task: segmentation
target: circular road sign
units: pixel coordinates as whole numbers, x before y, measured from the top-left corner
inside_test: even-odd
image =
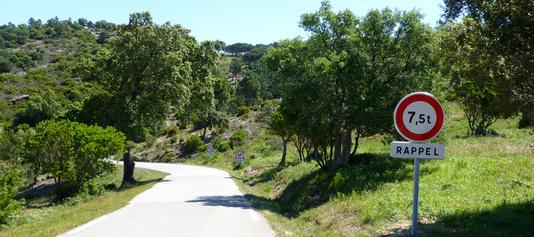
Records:
[[[420,142],[429,140],[436,136],[441,130],[444,123],[444,111],[442,106],[438,100],[432,95],[426,92],[415,92],[409,94],[400,100],[395,109],[394,114],[394,122],[396,130],[406,139],[411,141]]]

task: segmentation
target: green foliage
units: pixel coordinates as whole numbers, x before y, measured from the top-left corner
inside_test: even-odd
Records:
[[[210,44],[198,44],[188,35],[188,31],[180,26],[168,24],[160,25],[154,24],[149,12],[131,14],[129,24],[119,26],[116,39],[112,42],[109,50],[105,49],[100,51],[94,60],[89,60],[81,64],[80,71],[86,81],[94,81],[102,86],[106,92],[87,105],[84,111],[89,116],[79,116],[88,120],[83,122],[113,126],[125,133],[129,140],[142,141],[147,133],[154,133],[158,131],[170,110],[171,106],[178,111],[183,110],[190,98],[192,104],[205,104],[195,102],[197,96],[190,97],[191,93],[197,93],[208,80],[210,66],[214,63],[215,51]],[[206,94],[212,94],[208,87]]]
[[[233,57],[230,63],[230,71],[233,75],[234,77],[238,77],[238,75],[242,73],[243,67],[243,62],[241,58],[237,57],[234,58]]]
[[[170,137],[176,135],[178,132],[178,128],[174,123],[173,125],[166,127],[161,133],[161,135],[166,135],[164,136]]]
[[[485,116],[510,116],[511,112],[521,112],[525,122],[534,123],[532,108],[534,107],[534,81],[532,77],[534,73],[534,63],[532,51],[534,47],[534,37],[531,27],[534,23],[532,15],[534,8],[532,1],[512,1],[500,0],[496,1],[482,0],[444,0],[445,17],[449,22],[462,17],[462,23],[453,24],[456,30],[448,40],[459,45],[454,52],[458,56],[449,60],[462,59],[453,63],[463,80],[474,84],[481,83],[484,91],[480,88],[467,88],[467,90],[474,90],[470,95],[481,93],[486,93],[488,98],[479,97],[468,103],[477,103],[480,108],[488,104],[498,111],[482,112],[493,114]],[[470,129],[472,133],[484,133],[487,127],[475,125],[475,128]],[[480,71],[482,75],[475,73]],[[469,111],[474,110],[467,107]]]
[[[60,106],[58,102],[54,100],[50,99],[44,99],[40,96],[33,96],[26,106],[19,110],[15,117],[14,121],[14,125],[25,124],[32,126],[34,126],[40,122],[46,120],[51,119],[59,110]]]
[[[272,113],[271,120],[269,121],[269,125],[271,129],[272,132],[277,135],[282,139],[283,146],[283,150],[282,157],[280,162],[280,166],[284,166],[286,161],[286,156],[287,144],[290,140],[293,135],[294,130],[293,126],[288,119],[289,118],[284,117],[284,113],[283,113],[279,110],[281,109],[279,106],[278,110]]]
[[[365,17],[357,18],[349,9],[335,14],[328,2],[324,2],[318,12],[301,15],[301,26],[311,34],[308,40],[303,41],[299,39],[282,41],[276,48],[269,49],[263,60],[267,67],[274,72],[282,90],[282,99],[281,110],[288,123],[293,125],[298,136],[308,141],[313,149],[312,155],[321,167],[338,167],[347,164],[353,147],[353,134],[368,135],[393,132],[391,114],[396,102],[409,92],[420,90],[429,90],[435,69],[432,51],[433,39],[431,28],[421,22],[422,15],[416,11],[402,12],[388,9],[370,11]]]
[[[449,66],[451,77],[451,86],[453,90],[453,95],[460,103],[468,121],[469,127],[469,133],[473,135],[487,135],[489,126],[495,122],[497,118],[504,117],[509,117],[513,115],[515,111],[512,101],[503,90],[508,85],[502,84],[506,81],[497,72],[496,74],[493,59],[485,51],[485,45],[489,44],[489,39],[483,33],[483,26],[470,18],[466,18],[463,24],[457,24],[445,26],[441,35],[440,43],[441,53]]]
[[[208,113],[207,117],[201,120],[194,121],[194,125],[196,129],[204,129],[204,130],[201,136],[205,138],[207,129],[215,129],[216,134],[217,133],[221,133],[225,131],[229,128],[229,120],[227,116],[224,112],[214,111],[216,110],[210,110]]]
[[[104,128],[97,126],[91,126],[66,120],[58,121],[49,120],[39,123],[35,129],[36,134],[29,139],[26,144],[26,161],[31,163],[40,174],[52,174],[57,182],[62,186],[58,191],[61,198],[77,192],[81,190],[85,183],[103,173],[113,171],[114,165],[107,160],[111,156],[121,154],[125,149],[125,136],[111,127]]]
[[[231,148],[230,141],[225,139],[217,138],[213,140],[213,145],[216,150],[220,152],[224,152],[230,149]]]
[[[6,223],[7,219],[20,210],[20,208],[24,202],[24,200],[13,200],[14,196],[18,193],[19,189],[23,186],[24,182],[23,175],[21,171],[16,168],[12,167],[0,167],[0,226]]]
[[[245,141],[246,135],[246,131],[242,129],[238,129],[240,130],[235,131],[230,138],[230,146],[234,148],[243,145]]]
[[[182,155],[186,156],[197,152],[201,151],[204,146],[205,148],[205,145],[201,138],[197,135],[192,135],[194,136],[189,137],[184,143],[182,147]]]
[[[13,63],[6,58],[2,56],[0,56],[0,73],[3,73],[10,72],[14,67]]]
[[[230,45],[229,45],[224,48],[224,51],[235,55],[240,53],[244,53],[249,51],[254,47],[250,44],[246,43],[235,43]]]
[[[257,104],[261,102],[260,93],[260,82],[258,77],[256,76],[259,74],[254,74],[251,76],[247,76],[241,80],[239,82],[238,86],[236,90],[236,96],[238,100],[239,103],[244,105],[251,106]]]
[[[232,96],[232,89],[230,84],[229,81],[224,78],[214,78],[213,91],[215,100],[215,109],[218,111],[225,111],[228,109],[228,105]]]
[[[238,106],[237,112],[237,116],[241,117],[243,116],[247,116],[250,112],[250,108],[247,106],[240,106],[239,108]]]

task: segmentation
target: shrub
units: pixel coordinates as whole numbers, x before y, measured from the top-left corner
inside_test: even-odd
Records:
[[[106,190],[105,186],[104,185],[101,180],[97,177],[98,178],[94,178],[84,183],[82,190],[83,192],[89,195],[99,195],[105,192]]]
[[[169,137],[176,135],[178,132],[178,127],[176,125],[172,125],[168,127],[163,130],[162,135],[165,135]]]
[[[214,144],[214,148],[220,152],[224,152],[230,149],[231,148],[230,143],[230,141],[222,139],[215,139]]]
[[[240,106],[239,108],[238,106],[237,112],[237,116],[245,116],[249,114],[250,110],[250,108],[246,106]]]
[[[182,148],[182,154],[185,155],[189,155],[197,152],[201,150],[201,146],[202,148],[204,145],[204,143],[198,135],[193,135],[186,140]]]
[[[233,133],[233,134],[230,139],[230,143],[231,147],[235,147],[240,146],[242,145],[244,141],[246,136],[246,132],[242,129],[240,129]]]
[[[62,198],[81,191],[85,183],[102,174],[114,170],[114,165],[106,159],[113,155],[117,155],[125,150],[125,135],[111,127],[104,128],[97,126],[91,126],[66,120],[60,121],[49,121],[41,122],[35,129],[36,134],[29,139],[25,145],[27,152],[27,160],[33,164],[39,170],[41,174],[52,174],[56,182],[62,187],[57,189],[58,196]]]
[[[17,193],[19,189],[24,183],[23,174],[17,169],[9,168],[5,170],[1,170],[0,175],[0,225],[5,224],[8,218],[12,215],[19,211],[22,204],[24,200],[14,200],[13,198]]]

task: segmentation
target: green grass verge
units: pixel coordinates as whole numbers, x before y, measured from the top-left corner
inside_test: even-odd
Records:
[[[383,137],[377,136],[363,139],[355,162],[348,167],[334,171],[320,171],[314,163],[292,162],[283,169],[276,167],[280,157],[280,149],[274,141],[277,137],[261,132],[241,147],[248,159],[243,169],[233,170],[232,162],[236,149],[209,157],[205,155],[187,161],[196,164],[212,166],[228,170],[234,177],[241,189],[269,221],[279,236],[376,236],[402,234],[409,230],[412,201],[413,179],[413,161],[389,158],[389,145],[382,142]],[[446,143],[446,158],[442,161],[426,161],[421,163],[420,197],[420,233],[424,236],[534,236],[534,135],[532,129],[517,129],[517,119],[497,121],[492,127],[499,135],[487,137],[467,137],[467,122],[455,104],[447,104],[448,116],[445,129],[440,141]],[[295,153],[291,147],[288,160],[295,160]]]
[[[135,178],[140,182],[139,184],[106,192],[99,196],[89,197],[85,200],[47,207],[31,208],[24,209],[8,226],[3,227],[0,231],[0,236],[4,237],[32,237],[55,236],[78,226],[105,214],[109,213],[124,206],[137,195],[151,187],[167,174],[161,172],[140,168],[136,168],[135,173]],[[117,187],[120,185],[122,174],[122,168],[118,167],[114,173],[106,178],[110,183],[114,183]],[[35,202],[43,202],[42,200]]]

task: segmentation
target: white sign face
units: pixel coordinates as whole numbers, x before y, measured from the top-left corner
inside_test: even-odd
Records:
[[[425,92],[414,92],[401,99],[397,105],[394,112],[394,122],[396,130],[407,140],[420,142],[429,140],[436,136],[439,133],[443,126],[444,120],[444,112],[442,107],[438,100],[430,94]]]
[[[432,106],[428,103],[420,101],[409,104],[403,114],[403,122],[408,130],[413,133],[418,134],[423,134],[429,132],[433,128],[436,121],[436,113]]]
[[[414,158],[429,159],[433,159],[442,160],[445,155],[445,144],[419,143],[395,141],[391,143],[391,148],[390,153],[391,157],[402,158]]]

